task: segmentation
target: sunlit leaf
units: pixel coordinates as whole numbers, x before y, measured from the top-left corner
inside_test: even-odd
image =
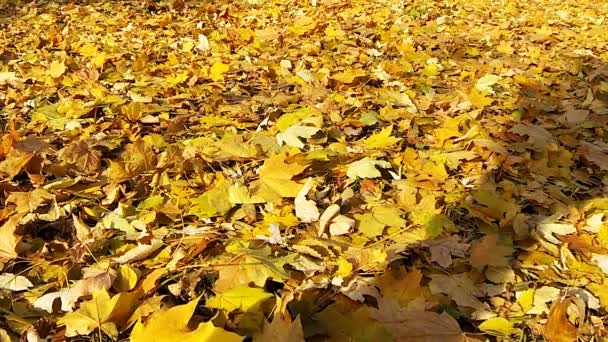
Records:
[[[158,342],[179,340],[182,341],[203,341],[218,340],[230,342],[231,341],[241,341],[243,338],[238,335],[214,326],[212,322],[208,322],[200,323],[192,328],[189,327],[189,323],[199,301],[199,297],[183,305],[175,306],[169,309],[156,312],[152,314],[145,323],[138,321],[133,329],[131,336],[131,340],[135,342],[140,342],[153,340]]]

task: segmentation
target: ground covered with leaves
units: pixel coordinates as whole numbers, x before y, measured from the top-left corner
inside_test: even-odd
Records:
[[[547,340],[552,341],[603,340],[608,306],[608,34],[608,5],[600,1],[383,0],[115,1],[51,1],[0,3],[0,336],[0,340],[76,339],[154,341],[387,341]]]

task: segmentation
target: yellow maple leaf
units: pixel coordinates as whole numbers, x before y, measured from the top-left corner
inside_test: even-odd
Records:
[[[501,41],[499,45],[496,48],[497,51],[504,54],[512,54],[514,51],[511,42],[503,41]]]
[[[233,288],[221,293],[219,293],[215,296],[207,300],[206,305],[211,308],[223,309],[229,312],[239,309],[244,312],[248,312],[254,311],[266,300],[273,297],[272,293],[265,292],[263,289],[250,287],[245,285]]]
[[[513,327],[513,323],[506,319],[502,317],[494,317],[487,320],[480,324],[479,329],[482,331],[496,334],[504,336],[508,336],[512,333],[514,329]]]
[[[332,75],[332,79],[334,79],[343,83],[349,84],[354,82],[356,78],[361,77],[367,75],[366,71],[362,69],[351,69],[353,70],[349,70]]]
[[[402,140],[401,138],[391,137],[392,130],[394,126],[390,125],[379,132],[375,134],[364,140],[365,147],[372,149],[381,149],[389,147],[397,143]]]
[[[102,52],[98,54],[92,59],[92,63],[95,67],[99,68],[102,68],[105,63],[107,58],[107,54],[104,52]]]
[[[138,297],[137,293],[120,293],[110,298],[109,294],[105,290],[101,290],[93,294],[93,299],[83,302],[78,310],[74,312],[67,312],[57,323],[67,326],[65,335],[69,337],[88,334],[98,328],[108,335],[114,338],[118,336],[117,324],[125,322],[130,316],[135,308]]]
[[[255,185],[254,194],[263,198],[267,201],[272,202],[278,201],[283,197],[288,197],[292,198],[296,196],[301,188],[301,184],[291,180],[295,175],[302,173],[308,166],[307,164],[291,163],[289,164],[285,162],[286,154],[278,154],[268,158],[259,170],[260,179]]]
[[[79,53],[84,57],[90,57],[94,56],[97,52],[97,46],[93,43],[89,43],[83,46],[79,49]]]
[[[200,323],[194,330],[190,329],[188,324],[197,306],[199,297],[184,305],[179,305],[166,310],[156,312],[150,317],[146,323],[137,322],[131,334],[131,342],[171,342],[175,341],[186,342],[219,341],[225,342],[242,341],[242,337],[236,334],[214,326],[212,322],[208,322]]]
[[[65,73],[66,69],[66,67],[63,61],[53,61],[50,66],[50,67],[47,72],[52,78],[57,78],[61,76]]]
[[[604,280],[603,284],[592,283],[588,285],[587,286],[587,287],[593,294],[599,298],[601,307],[607,310],[608,306],[608,280]]]
[[[170,87],[174,87],[179,84],[187,80],[189,76],[187,71],[185,71],[177,74],[171,75],[169,75],[166,79]]]
[[[493,99],[486,96],[488,92],[484,91],[479,91],[475,86],[468,95],[468,100],[476,107],[482,109],[489,105],[494,101]]]
[[[289,31],[294,33],[297,35],[303,35],[311,31],[316,27],[316,23],[313,18],[306,16],[302,16],[295,20],[294,25],[294,26],[289,28]]]
[[[224,74],[229,71],[230,68],[228,64],[225,64],[221,62],[215,62],[211,67],[209,72],[209,76],[212,80],[216,82],[225,80],[224,79],[223,73]]]

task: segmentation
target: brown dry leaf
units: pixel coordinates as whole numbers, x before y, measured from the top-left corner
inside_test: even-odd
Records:
[[[386,300],[379,303],[380,305],[379,309],[374,309],[370,310],[371,316],[378,321],[382,323],[385,327],[393,336],[396,341],[411,342],[461,342],[468,341],[456,320],[445,312],[440,314],[435,312],[427,311],[410,311],[402,309],[395,301]]]
[[[463,258],[466,256],[466,252],[469,248],[470,244],[458,242],[461,240],[458,236],[455,235],[448,238],[441,240],[432,241],[425,244],[430,246],[429,250],[431,254],[431,261],[436,262],[441,266],[445,268],[449,267],[452,263],[452,256]]]
[[[583,123],[588,117],[591,111],[584,109],[577,109],[570,106],[561,117],[561,120],[565,125],[572,126]]]
[[[429,285],[432,293],[442,293],[448,295],[457,305],[474,308],[480,308],[484,305],[475,297],[482,297],[483,293],[477,284],[475,284],[468,273],[461,273],[452,275],[436,274],[430,275],[431,281]]]
[[[577,328],[568,320],[568,308],[573,301],[569,299],[559,300],[555,301],[551,307],[546,324],[543,330],[543,335],[551,342],[575,342],[578,338]]]
[[[5,201],[8,203],[12,203],[17,206],[16,211],[19,213],[23,213],[34,212],[38,207],[42,206],[55,199],[54,195],[43,189],[35,189],[30,192],[12,192]]]
[[[577,151],[578,153],[586,162],[594,164],[602,170],[608,170],[608,150],[599,147],[593,144],[585,142],[582,142]]]
[[[60,151],[59,157],[68,164],[74,165],[78,171],[88,175],[95,174],[100,170],[101,164],[101,153],[92,148],[84,141],[78,141],[70,144]]]
[[[418,270],[414,269],[408,272],[402,267],[398,267],[394,268],[390,268],[381,276],[377,278],[377,282],[384,297],[390,298],[404,304],[422,295],[421,280],[422,282],[423,274]]]
[[[152,148],[152,146],[143,139],[137,139],[131,144],[127,146],[123,155],[123,159],[125,162],[125,169],[133,176],[149,170],[153,170],[156,166],[156,155]]]
[[[508,266],[513,253],[513,249],[511,245],[506,245],[500,238],[498,234],[489,234],[478,240],[472,243],[470,250],[470,262],[473,267],[482,270],[485,266],[504,267]]]
[[[261,334],[254,337],[254,341],[262,342],[275,340],[289,342],[304,342],[305,340],[301,322],[299,317],[292,321],[290,317],[279,314],[276,313],[271,323],[265,322],[264,327]]]
[[[517,124],[512,128],[511,132],[524,136],[528,136],[528,141],[530,144],[532,149],[535,149],[541,151],[551,148],[556,144],[554,136],[548,130],[543,127],[537,125]]]
[[[77,302],[79,298],[89,295],[101,290],[109,290],[116,276],[116,272],[110,268],[107,264],[105,265],[100,264],[95,267],[89,267],[83,270],[83,278],[76,283],[70,290],[69,299],[70,297],[70,306]]]

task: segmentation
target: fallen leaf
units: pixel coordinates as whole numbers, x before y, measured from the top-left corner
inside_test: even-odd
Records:
[[[565,235],[572,234],[576,232],[576,228],[573,224],[563,223],[539,223],[536,228],[543,238],[548,241],[555,244],[559,244],[560,240],[557,239],[554,234],[559,235]]]
[[[514,250],[510,242],[505,243],[505,242],[501,240],[498,234],[489,234],[471,244],[470,253],[470,262],[472,266],[480,270],[487,266],[500,267],[504,267],[508,266]]]
[[[602,284],[594,283],[587,285],[587,287],[593,294],[597,296],[600,302],[601,307],[604,309],[608,308],[608,279],[605,279]]]
[[[364,140],[363,141],[364,146],[369,149],[381,149],[391,147],[403,139],[401,138],[391,137],[393,127],[394,126],[390,125],[379,132],[370,136],[370,137]]]
[[[50,66],[48,70],[48,74],[53,78],[57,78],[61,76],[65,73],[66,69],[66,67],[63,61],[53,61]]]
[[[87,175],[96,174],[101,169],[101,153],[90,147],[85,141],[81,141],[77,142],[74,142],[68,145],[59,152],[59,158],[69,164],[75,166],[77,170]]]
[[[578,340],[578,335],[577,328],[568,321],[568,308],[573,301],[569,299],[555,301],[551,307],[547,320],[547,322],[543,330],[543,334],[550,342],[572,342]]]
[[[0,276],[0,289],[3,289],[11,291],[24,291],[34,286],[29,279],[23,276],[19,275],[15,275],[11,273],[2,273]]]
[[[452,263],[452,256],[463,258],[465,257],[465,253],[469,249],[471,245],[466,243],[459,243],[459,236],[452,236],[445,239],[433,241],[425,243],[431,247],[429,248],[431,255],[431,261],[436,262],[441,266],[445,268],[449,267]]]
[[[306,223],[310,223],[318,220],[320,216],[320,213],[314,201],[306,199],[306,196],[311,189],[314,183],[314,179],[309,178],[304,185],[300,190],[296,196],[294,202],[295,207],[296,215],[302,222]]]
[[[284,197],[296,197],[302,185],[290,179],[303,172],[309,165],[304,164],[294,163],[286,164],[286,155],[282,154],[278,154],[267,159],[259,170],[260,180],[253,188],[253,193],[271,202],[279,200]]]
[[[301,149],[304,148],[304,143],[299,139],[304,138],[309,138],[316,134],[320,129],[316,127],[293,125],[284,131],[277,134],[276,138],[279,145],[285,144],[292,147],[296,147]]]
[[[457,305],[474,308],[480,308],[483,304],[475,297],[480,297],[484,295],[467,273],[461,273],[457,274],[451,275],[436,274],[430,275],[431,281],[429,286],[432,293],[442,293],[448,295]]]
[[[224,74],[230,70],[230,66],[221,62],[216,62],[211,66],[210,71],[210,78],[214,81],[216,82],[224,80]]]
[[[280,228],[277,224],[271,223],[269,227],[269,229],[270,237],[263,235],[256,235],[256,238],[266,241],[271,244],[278,244],[278,245],[282,244],[286,241],[285,240],[281,234]]]
[[[367,75],[367,71],[366,73],[365,70],[359,69],[352,69],[354,70],[350,70],[338,73],[332,75],[332,78],[343,83],[345,83],[349,84],[354,82],[356,78],[361,77]]]
[[[210,45],[208,39],[205,35],[201,34],[199,34],[198,37],[198,42],[196,46],[195,47],[199,50],[203,52],[209,51],[210,49]]]
[[[549,312],[549,308],[547,305],[547,303],[557,300],[559,296],[561,291],[554,287],[544,286],[534,291],[533,307],[527,313],[534,314],[540,314]]]
[[[18,224],[21,218],[19,215],[12,215],[0,228],[0,259],[10,260],[18,257],[18,253],[16,252],[16,248],[21,239],[21,237],[15,234]]]
[[[305,340],[301,321],[299,317],[292,321],[288,315],[275,314],[275,315],[271,323],[265,322],[261,334],[254,336],[253,342],[264,342],[273,340],[285,342],[304,342]]]
[[[341,303],[328,306],[322,312],[315,314],[314,319],[330,336],[334,336],[341,341],[391,341],[391,336],[380,322],[375,321],[373,316],[371,316],[369,310],[363,307],[353,308],[355,307],[342,307]]]
[[[8,179],[12,179],[22,172],[28,163],[34,158],[34,154],[29,152],[24,152],[15,150],[5,157],[5,159],[0,162],[0,175],[2,175]]]
[[[124,264],[145,259],[156,251],[163,246],[163,242],[160,240],[154,239],[148,244],[139,244],[135,247],[129,250],[121,256],[113,258],[113,261],[120,264]]]
[[[66,326],[65,336],[70,337],[81,335],[86,335],[98,328],[111,337],[118,338],[118,326],[125,321],[131,314],[135,308],[135,304],[138,298],[136,294],[124,293],[120,293],[110,298],[108,293],[103,289],[93,294],[93,299],[81,303],[79,309],[74,312],[69,312],[59,319],[58,324]]]
[[[394,268],[390,268],[381,276],[377,278],[377,282],[384,297],[396,301],[402,305],[404,305],[417,298],[423,295],[423,290],[421,284],[423,277],[422,272],[416,269],[407,272],[404,267],[396,267]]]
[[[532,149],[542,151],[551,148],[556,145],[555,136],[544,128],[540,126],[535,125],[517,124],[510,130],[514,133],[524,136],[528,136],[528,141],[530,144]]]
[[[240,341],[244,338],[236,334],[214,326],[212,322],[206,322],[200,323],[194,328],[189,328],[189,323],[199,301],[199,297],[183,305],[178,305],[166,310],[157,311],[151,315],[145,323],[140,320],[136,323],[131,333],[130,339],[134,342],[146,342],[150,341],[159,342],[180,341],[184,342],[207,341],[220,341],[225,342]]]
[[[316,25],[316,23],[314,19],[308,16],[302,15],[297,18],[294,22],[293,26],[289,28],[289,31],[294,33],[299,36],[304,35],[311,31],[315,29]]]
[[[376,178],[381,177],[381,174],[377,167],[385,168],[389,168],[392,166],[389,162],[382,160],[377,160],[366,157],[348,165],[347,176],[352,179],[363,178]]]
[[[479,329],[485,332],[502,336],[508,336],[512,334],[514,330],[513,323],[506,319],[501,317],[495,317],[487,320],[483,322],[479,325]]]
[[[70,289],[69,298],[69,305],[73,306],[81,297],[89,295],[102,290],[108,290],[116,277],[116,272],[110,268],[107,264],[102,264],[95,267],[89,267],[83,270],[83,278],[75,283],[74,286]]]
[[[404,310],[396,305],[394,302],[388,302],[384,301],[382,306],[377,309],[371,310],[373,318],[382,323],[393,336],[395,340],[400,341],[425,342],[465,342],[467,339],[455,319],[445,312],[441,314],[429,311],[413,311]]]
[[[22,213],[34,212],[38,207],[42,206],[55,199],[54,195],[43,189],[35,189],[30,192],[12,192],[5,201],[8,203],[12,203],[16,205],[17,212]]]
[[[228,184],[224,183],[225,184],[219,184],[197,197],[190,200],[191,206],[188,214],[197,216],[202,219],[225,215],[232,209],[233,205],[230,199],[230,190]]]
[[[67,312],[72,311],[72,305],[71,294],[69,289],[63,289],[58,291],[45,294],[36,299],[33,304],[34,307],[39,309],[44,310],[52,314],[54,311],[54,304],[57,299],[61,300],[60,301],[60,310]]]
[[[325,229],[332,218],[338,214],[340,210],[340,206],[337,204],[333,204],[326,208],[325,210],[321,216],[320,215],[319,223],[318,236],[321,236],[325,231]]]
[[[502,79],[501,77],[496,75],[491,74],[487,74],[478,79],[478,80],[475,85],[476,89],[480,91],[481,92],[493,93],[493,91],[492,86]]]
[[[17,80],[16,73],[14,72],[0,72],[0,85],[7,84],[5,83],[13,82]]]
[[[262,289],[245,286],[240,286],[217,294],[206,301],[206,306],[212,308],[223,309],[227,311],[228,313],[238,309],[243,312],[254,311],[258,308],[261,303],[270,298],[275,297],[270,293],[266,292]]]
[[[331,219],[329,226],[329,232],[331,236],[335,236],[344,235],[348,233],[355,225],[355,220],[352,219],[343,215],[339,215]]]
[[[584,160],[597,166],[602,170],[608,170],[608,149],[603,149],[595,145],[586,142],[582,142],[579,147],[577,151],[578,153]]]
[[[127,292],[133,289],[136,285],[139,279],[138,274],[135,269],[130,266],[131,265],[125,264],[127,265],[120,265],[117,269],[117,274],[112,286],[119,292]]]

